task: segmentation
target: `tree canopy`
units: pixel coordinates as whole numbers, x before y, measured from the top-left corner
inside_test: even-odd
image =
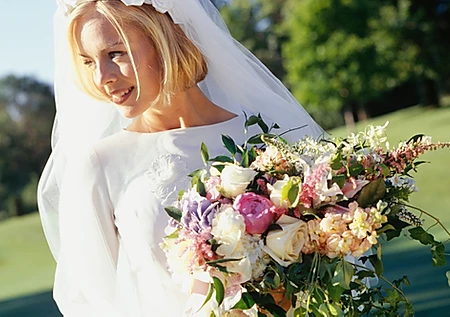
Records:
[[[50,137],[52,122],[54,116],[55,104],[51,87],[30,77],[16,77],[11,75],[0,80],[0,205],[0,210],[9,214],[21,214],[25,212],[36,210],[36,193],[35,189],[37,180],[50,153]]]

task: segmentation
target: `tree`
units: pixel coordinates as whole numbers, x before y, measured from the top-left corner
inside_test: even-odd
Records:
[[[416,63],[416,76],[419,90],[422,96],[422,104],[439,106],[439,97],[446,92],[450,91],[450,86],[447,79],[450,77],[450,61],[448,57],[450,52],[450,43],[448,39],[450,38],[450,0],[409,0],[409,14],[410,18],[403,32],[403,40],[409,42],[419,48]]]
[[[36,182],[37,177],[41,172],[50,152],[50,134],[55,108],[53,93],[51,87],[30,77],[16,77],[11,75],[0,80],[0,202],[0,210],[7,210],[11,213],[23,214],[31,209],[36,210],[36,206],[26,206],[22,198],[22,192],[31,181]]]
[[[230,1],[222,0],[213,1],[218,8],[233,37],[253,53],[282,81],[285,75],[285,71],[282,63],[281,50],[282,45],[286,38],[279,30],[279,28],[283,19],[282,10],[285,0],[272,1],[266,0],[232,0]]]
[[[402,28],[405,19],[404,10],[401,6],[390,12],[391,25],[380,29],[378,23],[386,23],[385,7],[378,2],[349,0],[287,0],[284,28],[289,36],[289,40],[282,49],[287,71],[287,79],[295,96],[304,103],[305,107],[324,128],[333,127],[344,109],[347,123],[351,123],[355,112],[361,119],[365,118],[365,106],[367,102],[378,97],[384,92],[407,80],[413,72],[412,66],[417,55],[417,49],[413,46],[399,42],[395,34],[395,28]]]

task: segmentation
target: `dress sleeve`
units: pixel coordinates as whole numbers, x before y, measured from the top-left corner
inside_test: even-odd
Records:
[[[57,267],[55,279],[54,298],[64,316],[71,317],[82,317],[106,316],[123,317],[114,306],[116,277],[116,271],[118,252],[118,238],[114,220],[113,211],[105,178],[96,153],[92,152],[83,159],[77,159],[67,165],[61,189],[59,208],[59,217],[61,246],[57,262]]]

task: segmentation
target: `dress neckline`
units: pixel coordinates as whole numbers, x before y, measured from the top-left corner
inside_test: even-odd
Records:
[[[209,128],[214,128],[222,126],[230,123],[241,118],[241,115],[236,115],[236,116],[230,119],[216,123],[204,125],[188,127],[183,127],[166,130],[153,132],[143,132],[133,131],[127,130],[125,127],[122,131],[122,133],[133,135],[158,135],[176,133],[192,131],[201,130]]]

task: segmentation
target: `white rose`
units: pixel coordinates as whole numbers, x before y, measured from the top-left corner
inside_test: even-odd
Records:
[[[274,205],[285,209],[288,209],[290,205],[290,202],[286,199],[282,201],[281,199],[282,197],[282,192],[284,187],[289,181],[289,176],[286,175],[283,180],[277,180],[273,185],[269,184],[267,184],[267,186],[269,190],[270,195],[270,199]]]
[[[233,254],[237,248],[238,244],[245,232],[245,221],[243,216],[232,208],[232,205],[223,205],[216,214],[212,222],[212,228],[211,233],[214,237],[220,244],[219,248],[217,249],[217,253],[224,256],[229,256]]]
[[[278,230],[270,231],[266,238],[266,244],[262,249],[271,256],[276,262],[285,267],[298,260],[302,249],[308,238],[307,227],[307,223],[299,219],[290,216],[282,215],[276,223],[281,226],[282,230]]]
[[[251,263],[248,257],[244,256],[240,261],[235,261],[223,263],[227,268],[228,272],[236,273],[240,274],[239,282],[244,283],[248,281],[252,278],[252,268]]]
[[[244,193],[247,187],[257,174],[253,169],[248,168],[244,168],[240,166],[234,165],[228,165],[222,170],[221,177],[221,184],[223,191],[224,196],[230,198],[234,198],[240,194]]]

